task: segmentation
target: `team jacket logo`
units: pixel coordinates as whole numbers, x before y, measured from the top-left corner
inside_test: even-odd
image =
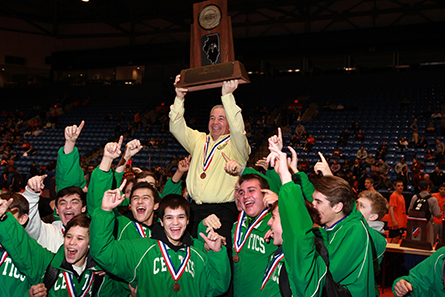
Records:
[[[153,274],[155,274],[155,275],[161,272],[168,272],[168,269],[163,257],[158,257],[154,259],[153,266]],[[193,278],[194,276],[194,262],[190,260],[189,260],[186,267],[184,272],[189,273]],[[184,259],[183,257],[178,255],[179,260],[182,262]]]

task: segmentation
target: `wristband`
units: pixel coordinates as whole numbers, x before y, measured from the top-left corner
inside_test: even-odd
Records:
[[[0,222],[2,222],[6,220],[7,219],[7,215],[5,212],[0,218]]]

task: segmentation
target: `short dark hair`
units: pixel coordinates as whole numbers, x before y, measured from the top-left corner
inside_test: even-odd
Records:
[[[137,180],[143,179],[149,176],[153,177],[157,183],[158,181],[158,180],[156,176],[153,172],[146,170],[144,170],[140,172],[135,175],[135,179],[137,183],[139,181]]]
[[[444,183],[440,185],[439,188],[439,189],[443,187],[445,187],[445,183]]]
[[[398,180],[397,179],[394,183],[394,187],[395,186],[399,183],[405,184],[402,182],[404,181]]]
[[[268,189],[270,188],[267,180],[261,176],[257,174],[247,174],[242,176],[241,176],[239,180],[239,184],[241,187],[241,185],[244,181],[257,180],[259,181],[261,189]]]
[[[154,203],[158,203],[160,201],[160,197],[158,191],[154,188],[149,183],[145,182],[139,182],[135,184],[134,185],[131,192],[130,199],[132,198],[135,190],[139,189],[143,189],[145,188],[151,190],[153,198],[154,198]]]
[[[20,194],[12,192],[5,192],[0,195],[0,199],[8,201],[8,200],[12,198],[13,200],[9,207],[10,211],[11,210],[15,208],[18,210],[18,216],[20,217],[25,214],[29,214],[29,203],[27,199],[25,198]]]
[[[165,213],[165,209],[168,207],[172,209],[176,209],[181,208],[185,210],[187,218],[188,220],[190,217],[190,206],[186,199],[180,195],[176,194],[168,194],[162,199],[159,205],[158,211],[159,217],[162,221]]]
[[[121,182],[125,182],[123,181],[126,180],[126,184],[123,190],[125,193],[125,191],[130,184],[136,184],[136,183],[135,179],[133,175],[129,175],[125,177],[123,177]]]
[[[87,214],[82,213],[75,216],[67,223],[65,231],[65,235],[66,235],[71,227],[79,226],[80,227],[87,228],[89,229],[91,221],[91,218],[86,215]]]
[[[326,196],[326,199],[330,202],[330,206],[333,206],[341,202],[343,205],[342,214],[349,215],[352,210],[351,208],[354,197],[354,193],[352,189],[348,183],[343,179],[339,177],[333,176],[324,176],[315,181],[314,186],[315,190]]]
[[[366,181],[364,182],[369,181],[373,184],[374,184],[374,179],[370,177],[369,177],[364,180]]]
[[[378,219],[376,219],[380,221],[388,212],[389,206],[389,204],[386,198],[384,198],[381,194],[376,191],[372,191],[368,190],[364,191],[359,194],[358,198],[363,198],[367,199],[371,201],[371,212],[378,215]]]
[[[419,182],[419,189],[422,191],[426,191],[428,189],[429,185],[427,181],[425,180],[423,180]]]
[[[66,196],[75,194],[79,195],[80,198],[82,203],[82,206],[86,206],[86,195],[80,187],[74,186],[70,186],[58,191],[55,201],[55,205],[56,207],[58,206],[58,202],[61,198]]]

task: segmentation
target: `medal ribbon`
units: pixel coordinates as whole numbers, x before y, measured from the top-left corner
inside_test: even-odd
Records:
[[[239,253],[253,229],[267,214],[269,209],[265,208],[262,212],[248,228],[243,237],[241,234],[241,229],[245,216],[246,216],[244,211],[242,211],[239,215],[235,232],[234,241],[234,245],[236,253]]]
[[[65,234],[65,227],[63,224],[61,227],[61,231],[64,236]]]
[[[0,266],[2,265],[8,256],[8,254],[5,250],[1,255],[0,260]]]
[[[190,251],[190,247],[186,247],[186,255],[179,267],[178,270],[175,269],[169,254],[168,254],[166,245],[162,242],[159,239],[158,242],[161,252],[166,263],[170,273],[172,277],[175,281],[178,281],[184,272],[188,262],[189,261],[191,252]]]
[[[265,272],[265,276],[264,276],[261,288],[261,290],[263,289],[274,271],[278,265],[280,261],[284,258],[284,255],[281,251],[281,253],[275,256],[270,266],[267,267]]]
[[[86,297],[92,287],[93,282],[95,277],[95,273],[91,272],[88,280],[87,281],[87,285],[84,291],[79,295],[76,294],[73,282],[73,279],[72,274],[68,273],[65,271],[63,271],[64,278],[67,285],[68,292],[70,297]]]
[[[210,136],[207,137],[207,139],[206,143],[204,147],[203,166],[203,171],[205,172],[208,168],[213,159],[216,149],[219,145],[223,143],[227,143],[230,139],[230,135],[228,135],[228,136],[220,141],[214,145],[207,157],[206,157],[210,141]]]
[[[141,224],[136,222],[134,222],[134,224],[138,232],[142,238],[146,238],[147,237],[145,232]]]

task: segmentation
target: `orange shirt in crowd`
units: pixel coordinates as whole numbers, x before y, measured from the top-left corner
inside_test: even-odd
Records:
[[[440,193],[433,193],[435,194],[431,194],[431,196],[435,197],[438,201],[439,206],[442,212],[445,201],[445,197],[442,197]],[[442,224],[442,220],[444,216],[442,213],[442,217],[440,219],[433,216],[434,220],[434,223],[441,224]]]
[[[405,199],[403,195],[398,193],[395,190],[390,197],[389,202],[389,207],[394,206],[394,214],[395,218],[398,222],[399,228],[406,228],[407,226],[407,217],[406,210]],[[392,219],[390,215],[388,215],[388,227],[393,228],[393,224]]]

